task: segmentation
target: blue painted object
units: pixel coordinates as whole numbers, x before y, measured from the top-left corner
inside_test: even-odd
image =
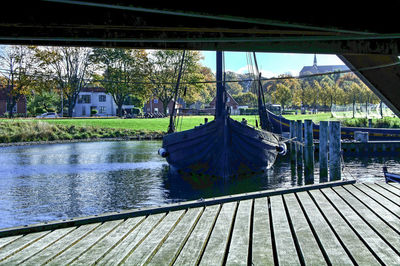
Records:
[[[386,183],[391,182],[395,182],[400,183],[400,175],[398,174],[391,173],[387,172],[387,167],[385,166],[384,165],[383,170],[384,174],[386,182]]]
[[[284,154],[286,151],[286,146],[279,135],[264,130],[251,127],[244,123],[238,122],[230,118],[226,106],[226,99],[225,88],[222,81],[222,52],[217,52],[217,92],[216,101],[215,120],[189,130],[168,134],[163,138],[162,153],[171,167],[178,172],[183,179],[195,183],[209,185],[231,177],[246,177],[262,173],[273,165],[278,154]]]

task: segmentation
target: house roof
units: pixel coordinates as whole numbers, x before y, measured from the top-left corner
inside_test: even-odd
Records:
[[[82,88],[81,91],[82,92],[94,92],[101,93],[99,92],[106,93],[106,89],[102,87],[84,87],[86,88]]]
[[[300,75],[307,73],[307,72],[312,74],[325,73],[330,72],[347,70],[349,69],[347,66],[343,65],[324,65],[322,66],[314,65],[312,66],[304,66],[300,72]]]
[[[227,104],[225,105],[230,106],[239,106],[239,105],[235,99],[226,91],[227,97],[230,98],[230,101],[225,103]],[[215,106],[216,97],[214,97],[214,98],[210,103],[209,105],[211,106]]]

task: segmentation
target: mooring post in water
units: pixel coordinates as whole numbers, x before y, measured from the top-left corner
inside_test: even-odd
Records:
[[[297,156],[297,165],[298,167],[302,167],[303,159],[303,129],[302,120],[297,120],[296,123],[297,124],[296,129],[296,137],[297,137],[296,141],[297,145],[296,144],[297,150],[296,148]]]
[[[295,164],[296,162],[296,146],[294,142],[291,142],[290,145],[290,160],[291,164]],[[290,120],[290,139],[292,139],[296,137],[296,122],[294,120]]]
[[[329,124],[329,180],[331,181],[340,180],[341,178],[341,160],[340,162],[341,156],[341,129],[340,122],[336,121],[330,121]]]
[[[319,177],[319,181],[320,183],[329,181],[328,180],[328,121],[321,121],[319,125]]]
[[[304,168],[305,184],[313,184],[314,182],[314,154],[313,133],[313,124],[312,120],[305,120],[304,123]]]

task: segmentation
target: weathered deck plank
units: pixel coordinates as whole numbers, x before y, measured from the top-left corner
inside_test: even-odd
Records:
[[[347,222],[357,234],[358,236],[368,248],[368,249],[376,255],[376,259],[388,265],[395,265],[400,263],[400,257],[396,258],[397,254],[383,241],[381,237],[374,232],[369,225],[364,222],[346,203],[342,201],[338,195],[332,189],[328,188],[329,189],[323,189],[322,191],[330,200],[336,208],[342,215]]]
[[[395,231],[390,226],[383,222],[377,214],[372,210],[367,207],[361,202],[356,198],[351,195],[348,191],[341,187],[334,188],[334,189],[352,209],[356,213],[367,223],[379,234],[381,235],[383,239],[389,243],[394,249],[400,251],[400,243],[399,239],[400,235]]]
[[[240,201],[238,208],[234,225],[233,230],[231,242],[227,259],[226,265],[247,265],[249,260],[248,255],[249,254],[251,218],[252,207],[253,201],[251,200]]]
[[[391,182],[393,183],[388,183],[388,185],[390,185],[394,187],[395,187],[400,190],[400,184],[399,183],[395,183]],[[381,182],[379,183],[377,184],[385,184]]]
[[[15,265],[20,264],[49,246],[59,240],[72,231],[75,230],[75,227],[71,227],[69,228],[65,228],[58,230],[53,231],[37,241],[31,245],[30,245],[4,260],[2,263]]]
[[[102,215],[100,219],[91,216],[87,219],[79,218],[72,222],[52,222],[47,225],[36,225],[31,227],[15,228],[1,231],[0,246],[0,265],[40,265],[44,264],[63,265],[69,264],[76,265],[116,265],[120,264],[135,265],[222,265],[272,265],[277,264],[286,265],[356,265],[400,265],[400,208],[397,193],[400,189],[398,184],[364,184],[332,183],[333,188],[326,184],[286,190],[278,190],[235,195],[208,200],[185,203],[138,211],[129,211],[122,214]]]
[[[255,199],[254,206],[253,232],[252,253],[252,263],[255,265],[273,265],[274,261],[272,239],[270,228],[269,210],[267,198],[261,198],[259,199]]]
[[[4,246],[0,251],[0,262],[1,262],[13,255],[28,247],[34,243],[38,241],[45,236],[51,232],[49,231],[45,231],[43,232],[39,232],[31,234],[26,235],[9,244],[9,245]]]
[[[317,203],[320,209],[323,211],[324,215],[335,231],[340,238],[342,242],[350,253],[353,259],[360,265],[380,265],[380,264],[354,232],[342,218],[332,205],[328,201],[323,194],[318,190],[310,191],[312,196]]]
[[[286,215],[283,203],[282,196],[274,196],[270,198],[271,204],[272,220],[275,239],[276,247],[277,258],[279,265],[299,265],[302,258],[298,257],[294,241],[291,232],[288,220]]]
[[[297,194],[303,207],[305,212],[311,223],[319,239],[329,261],[333,265],[349,265],[353,264],[350,257],[348,255],[333,231],[320,211],[312,200],[307,192],[301,192]]]
[[[106,236],[120,224],[123,222],[120,220],[116,220],[114,221],[109,221],[102,224],[94,230],[84,238],[77,242],[66,250],[61,254],[55,257],[51,258],[49,265],[70,264],[78,258],[83,254],[95,244]]]
[[[172,265],[176,259],[193,229],[200,217],[203,211],[203,208],[195,208],[193,209],[189,209],[182,219],[174,229],[151,260],[149,264],[156,265],[166,265],[164,264]]]
[[[123,259],[123,263],[127,265],[141,265],[145,264],[147,260],[151,259],[151,258],[157,250],[159,246],[163,243],[170,233],[175,227],[179,222],[179,221],[185,214],[185,210],[181,210],[168,213],[161,223],[158,224],[140,245],[140,246]]]
[[[230,233],[234,222],[234,216],[237,206],[237,202],[232,202],[223,204],[214,227],[207,245],[199,265],[222,265],[224,260],[228,245]]]
[[[196,226],[186,242],[178,257],[175,262],[175,265],[196,265],[199,263],[201,255],[206,247],[207,241],[212,231],[215,222],[218,216],[218,213],[220,209],[220,205],[213,205],[206,207]]]
[[[369,209],[373,210],[375,214],[379,216],[382,221],[387,224],[391,227],[398,233],[400,233],[400,227],[399,218],[397,217],[391,212],[385,208],[380,204],[372,198],[365,194],[365,193],[354,186],[348,186],[343,188],[347,191],[348,191],[356,198],[360,201],[364,203]]]
[[[93,246],[83,254],[72,263],[72,265],[91,265],[95,264],[109,252],[133,230],[144,220],[144,217],[133,217],[135,218],[130,218],[125,221],[117,227],[114,231],[109,234],[103,239]]]
[[[147,235],[151,233],[154,228],[159,223],[167,216],[163,213],[159,213],[161,214],[150,215],[142,222],[120,242],[105,256],[97,263],[102,264],[106,264],[110,265],[112,264],[117,265],[122,262],[122,260],[137,248],[140,244],[145,239]]]
[[[95,224],[90,224],[82,226],[74,230],[66,236],[62,238],[62,241],[58,241],[48,247],[41,252],[36,254],[23,262],[23,264],[30,265],[38,265],[46,263],[51,260],[51,258],[55,257],[63,252],[75,243],[87,235],[101,225],[100,223],[93,223]]]
[[[22,235],[14,235],[16,236],[12,236],[0,238],[0,249],[1,249],[7,245],[8,245],[18,239],[24,236]]]
[[[319,247],[317,241],[312,232],[308,223],[296,198],[294,194],[287,194],[283,196],[283,197],[288,209],[288,212],[291,218],[292,224],[294,228],[294,232],[298,240],[299,246],[304,259],[305,264],[310,265],[325,265],[327,264],[324,257],[322,252]]]
[[[366,185],[362,184],[356,184],[355,187],[356,187],[372,198],[385,208],[389,210],[393,213],[400,218],[400,206],[399,206],[392,201],[386,198],[372,189]]]
[[[391,184],[383,183],[380,183],[376,184],[376,185],[381,187],[389,191],[393,194],[399,198],[400,198],[400,187],[392,186]]]
[[[395,204],[400,210],[400,193],[399,196],[393,196],[392,193],[381,187],[376,185],[372,186],[371,186],[367,184],[363,184],[366,186],[370,189],[379,194],[392,204]]]

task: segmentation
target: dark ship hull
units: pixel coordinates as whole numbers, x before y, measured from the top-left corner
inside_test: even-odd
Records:
[[[284,143],[279,141],[279,137],[273,133],[263,130],[256,129],[249,126],[244,123],[237,122],[229,117],[229,113],[226,107],[227,98],[222,76],[222,51],[217,51],[217,61],[216,75],[217,87],[215,111],[215,120],[190,130],[167,134],[163,139],[163,145],[159,152],[161,156],[165,157],[172,170],[177,172],[183,179],[194,185],[208,186],[213,184],[227,181],[259,174],[272,166],[276,159],[277,154],[286,152],[286,147]],[[265,128],[267,124],[265,120],[265,113],[260,112],[265,108],[259,92],[258,100],[261,128]],[[170,128],[173,128],[172,123],[172,111],[170,122]]]
[[[225,179],[231,177],[243,177],[256,174],[264,171],[273,165],[279,152],[283,153],[286,149],[285,145],[279,141],[279,137],[272,133],[263,130],[259,130],[243,124],[228,117],[222,119],[217,119],[208,123],[186,131],[169,134],[164,137],[163,142],[163,152],[170,166],[177,170],[179,174],[187,178],[204,178],[212,180]]]

